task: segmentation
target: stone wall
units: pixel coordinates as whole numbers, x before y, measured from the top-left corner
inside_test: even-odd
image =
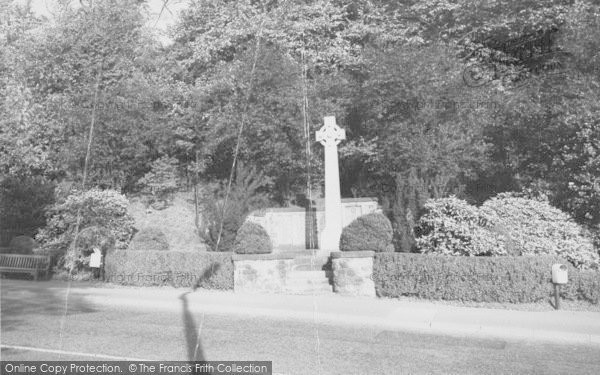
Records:
[[[284,292],[287,276],[291,271],[294,258],[290,256],[268,254],[260,255],[257,254],[249,255],[233,254],[234,270],[234,291],[237,292],[279,293]]]
[[[299,250],[311,248],[309,245],[311,233],[314,248],[319,248],[318,243],[324,223],[324,212],[319,201],[318,201],[311,216],[308,210],[302,207],[272,208],[254,212],[247,219],[263,226],[271,238],[274,249],[274,253],[284,252],[287,250]],[[375,211],[379,209],[376,198],[348,198],[342,200],[342,223],[344,227],[358,217]],[[310,233],[310,228],[312,224],[314,232]]]
[[[334,292],[344,295],[359,296],[375,296],[375,285],[372,278],[373,272],[373,263],[374,251],[358,251],[356,252],[332,252],[331,256],[332,260],[332,264],[334,285]]]
[[[280,254],[260,254],[245,255],[233,254],[234,272],[234,292],[267,293],[284,293],[289,292],[290,280],[294,280],[294,255]],[[333,273],[333,291],[342,295],[375,297],[375,285],[372,279],[374,251],[360,251],[358,252],[331,252],[331,257]],[[325,284],[331,294],[331,287],[327,281],[325,271],[318,271],[322,272]]]

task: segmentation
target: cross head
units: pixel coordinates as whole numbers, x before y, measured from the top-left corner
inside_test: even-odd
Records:
[[[345,129],[340,128],[336,123],[334,116],[328,116],[324,118],[325,125],[320,129],[316,133],[316,140],[324,146],[337,146],[340,142],[346,138]]]

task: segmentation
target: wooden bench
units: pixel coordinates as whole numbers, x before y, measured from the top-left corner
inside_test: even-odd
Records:
[[[0,273],[28,273],[33,275],[34,280],[38,281],[38,275],[43,272],[46,278],[48,276],[50,265],[50,257],[42,255],[3,254],[0,254]]]

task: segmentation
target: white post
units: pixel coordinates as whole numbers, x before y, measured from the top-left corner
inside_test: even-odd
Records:
[[[342,230],[342,213],[337,146],[345,137],[345,130],[337,126],[333,115],[324,118],[325,125],[321,129],[316,132],[316,140],[320,142],[324,147],[325,161],[325,221],[323,230],[320,237],[319,248],[324,250],[339,251],[339,242]]]

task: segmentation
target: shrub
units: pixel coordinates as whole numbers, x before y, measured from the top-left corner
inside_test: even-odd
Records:
[[[78,235],[76,248],[85,256],[91,254],[94,250],[94,248],[99,248],[103,254],[106,254],[113,251],[115,246],[115,240],[108,229],[98,226],[90,226],[80,231]]]
[[[403,252],[413,252],[416,248],[415,228],[417,219],[423,211],[423,207],[430,195],[428,185],[419,174],[416,167],[411,167],[406,173],[396,173],[394,185],[392,191],[394,193],[391,207],[393,221],[394,235],[394,243],[397,250]]]
[[[77,237],[77,242],[75,248],[75,253],[71,258],[74,270],[80,271],[85,269],[89,271],[89,263],[91,254],[94,252],[94,248],[99,248],[104,256],[108,253],[114,251],[115,241],[111,233],[106,229],[99,226],[91,226],[80,231]]]
[[[34,239],[28,236],[18,236],[13,238],[10,242],[9,247],[11,253],[20,254],[33,254],[34,249],[38,246]]]
[[[267,185],[269,180],[261,173],[253,169],[246,169],[242,163],[238,163],[235,177],[225,206],[225,198],[228,184],[224,181],[217,185],[205,186],[200,195],[203,208],[203,227],[199,229],[204,240],[212,251],[233,251],[236,236],[238,231],[251,211],[268,206],[268,198],[262,190]]]
[[[340,251],[373,251],[377,252],[394,251],[392,244],[393,233],[391,224],[388,218],[381,213],[376,212],[360,216],[343,229],[340,239]]]
[[[272,242],[266,230],[259,224],[248,221],[246,221],[238,230],[234,245],[234,251],[239,254],[267,254],[272,252]]]
[[[231,253],[216,253],[212,252],[204,253],[197,252],[159,251],[116,251],[106,257],[105,274],[106,280],[115,284],[138,286],[166,286],[214,289],[233,289],[233,262]]]
[[[100,227],[107,231],[115,242],[115,250],[126,249],[133,231],[133,219],[127,212],[128,201],[125,196],[113,190],[106,190],[92,189],[84,192],[74,192],[66,197],[64,201],[57,203],[48,209],[47,213],[48,219],[46,227],[39,231],[36,238],[41,244],[43,253],[66,255],[68,249],[72,247],[79,211],[80,215],[79,228],[80,232],[90,227]],[[77,263],[78,254],[76,250],[60,263],[69,268]]]
[[[485,202],[481,208],[482,212],[496,222],[500,223],[503,228],[511,246],[522,255],[529,255],[544,254],[561,256],[579,269],[598,268],[599,258],[594,246],[592,237],[585,233],[583,228],[579,225],[566,213],[550,205],[547,200],[537,199],[528,199],[505,193],[497,196]]]
[[[164,156],[152,162],[151,170],[142,177],[137,183],[141,186],[143,192],[149,196],[148,203],[152,204],[153,208],[158,209],[166,208],[168,202],[172,200],[174,192],[177,190],[178,183],[177,168],[177,159],[168,156]]]
[[[581,270],[573,272],[574,271],[569,270],[569,282],[561,287],[561,296],[566,299],[573,300],[579,299],[580,300],[584,300],[596,304],[600,303],[600,272],[592,270]]]
[[[426,212],[420,220],[416,230],[418,237],[417,242],[419,250],[424,253],[432,253],[448,255],[535,255],[540,254],[561,256],[579,269],[598,268],[599,257],[594,248],[593,240],[569,215],[550,205],[544,198],[530,199],[509,194],[501,194],[485,202],[480,209],[454,197],[427,201],[425,206]]]
[[[160,228],[156,227],[147,227],[142,229],[137,233],[134,236],[130,245],[129,250],[154,251],[169,251],[169,244],[166,236]]]
[[[204,217],[206,226],[203,230],[203,239],[212,251],[228,252],[233,251],[233,249],[237,232],[242,225],[247,215],[238,203],[232,200],[228,201],[226,210],[223,210],[223,201],[215,201],[205,203],[204,210]],[[223,220],[222,227],[220,221]]]
[[[425,212],[419,221],[416,229],[418,250],[423,253],[428,253],[461,256],[506,255],[506,248],[502,236],[491,230],[496,224],[486,215],[473,206],[455,197],[440,199],[434,199],[427,201],[424,208]]]
[[[555,256],[457,257],[434,255],[392,253],[392,254],[375,254],[373,276],[378,295],[388,297],[413,296],[426,299],[435,299],[484,302],[528,303],[549,300],[554,292],[551,280],[551,266],[555,263],[565,263],[564,259]],[[574,300],[585,300],[597,304],[600,293],[600,272],[592,271],[580,271],[569,265],[569,283],[561,289],[563,298]]]

